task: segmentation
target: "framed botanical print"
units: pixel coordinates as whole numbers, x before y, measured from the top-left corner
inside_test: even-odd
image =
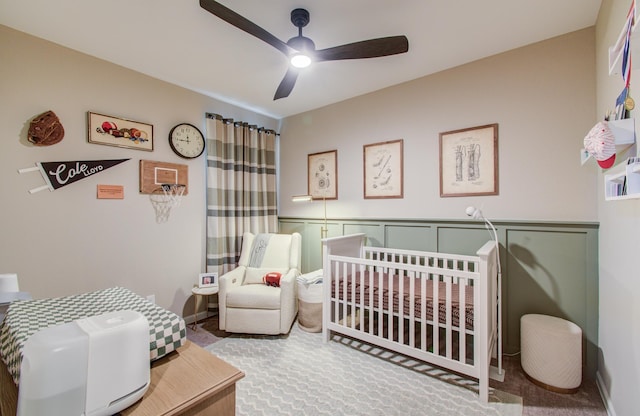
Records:
[[[403,198],[403,139],[365,145],[363,150],[364,168],[364,199],[385,198]]]
[[[327,152],[308,154],[308,193],[314,199],[337,199],[338,195],[337,160],[337,150],[327,151]]]
[[[498,195],[498,124],[490,124],[481,126],[440,133],[440,197],[495,195]]]

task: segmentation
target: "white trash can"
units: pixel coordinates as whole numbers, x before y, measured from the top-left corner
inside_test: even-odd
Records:
[[[557,317],[538,314],[529,314],[521,317],[521,364],[526,376],[536,384],[546,389],[560,393],[575,393],[581,384],[582,378],[582,329],[574,323]]]
[[[322,270],[318,270],[301,276],[298,280],[298,323],[300,328],[308,332],[322,332],[322,312],[323,290],[322,280],[317,281],[317,279],[322,276]],[[308,281],[316,281],[315,283],[303,283]]]

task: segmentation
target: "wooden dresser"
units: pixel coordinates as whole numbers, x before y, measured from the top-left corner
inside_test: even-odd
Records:
[[[156,416],[175,415],[190,416],[203,415],[230,416],[235,415],[235,383],[244,377],[244,373],[200,347],[188,341],[184,346],[162,358],[153,362],[151,366],[151,379],[149,388],[142,399],[120,413],[124,416]],[[3,363],[1,368],[2,399],[0,409],[0,416],[13,416],[16,412],[18,391]]]

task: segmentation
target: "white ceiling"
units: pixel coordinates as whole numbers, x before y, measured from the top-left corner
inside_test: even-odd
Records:
[[[290,11],[301,6],[310,12],[310,23],[302,31],[320,49],[378,37],[405,35],[409,38],[409,53],[379,58],[318,63],[302,72],[289,97],[273,101],[273,95],[289,64],[280,51],[223,21],[200,7],[198,0],[0,0],[0,23],[10,27],[180,86],[272,117],[279,118],[317,108],[522,46],[594,25],[602,0],[239,0],[218,0],[223,4],[255,23],[285,42],[298,34],[290,19]]]

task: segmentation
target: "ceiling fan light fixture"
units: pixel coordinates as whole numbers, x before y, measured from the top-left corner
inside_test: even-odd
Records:
[[[290,59],[290,61],[291,65],[297,68],[304,68],[308,67],[311,63],[312,61],[310,57],[304,54],[301,53],[293,55]]]
[[[307,26],[310,18],[309,13],[306,9],[298,8],[291,11],[291,21],[298,30],[298,35],[290,39],[286,43],[256,24],[215,0],[200,0],[200,6],[214,15],[241,30],[259,39],[272,46],[284,54],[291,64],[287,70],[284,77],[276,90],[274,101],[289,96],[295,84],[299,72],[298,69],[306,67],[315,62],[321,62],[354,59],[375,58],[404,53],[408,52],[408,40],[406,36],[389,36],[345,44],[320,50],[316,50],[314,42],[302,34],[302,28]]]

